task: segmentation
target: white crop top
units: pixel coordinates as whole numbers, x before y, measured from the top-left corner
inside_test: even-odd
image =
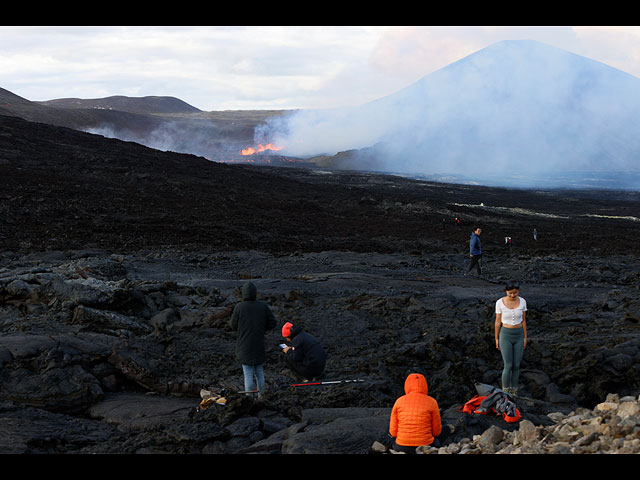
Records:
[[[503,324],[510,325],[518,325],[522,323],[523,317],[523,312],[527,311],[527,306],[526,301],[523,297],[519,297],[520,303],[516,308],[511,309],[505,306],[501,297],[496,303],[496,314],[502,314],[501,320]]]

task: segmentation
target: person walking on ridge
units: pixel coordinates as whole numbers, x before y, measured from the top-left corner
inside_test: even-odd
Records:
[[[479,227],[475,227],[470,235],[469,249],[470,262],[467,271],[465,275],[469,274],[474,267],[476,268],[478,275],[481,275],[481,269],[482,249],[480,239],[480,235],[483,230]]]

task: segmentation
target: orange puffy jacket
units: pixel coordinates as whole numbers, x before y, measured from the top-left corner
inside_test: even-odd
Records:
[[[403,446],[413,446],[430,445],[441,432],[441,422],[439,408],[436,400],[428,395],[428,386],[424,375],[414,373],[409,375],[405,381],[405,395],[397,399],[393,407],[390,420],[389,434],[396,439],[396,444]]]

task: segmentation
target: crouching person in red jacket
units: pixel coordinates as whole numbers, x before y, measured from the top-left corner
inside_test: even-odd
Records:
[[[439,447],[444,439],[450,432],[449,427],[441,425],[440,411],[436,400],[428,395],[428,386],[425,378],[422,374],[412,373],[406,378],[404,386],[405,394],[396,400],[391,413],[389,432],[391,436],[395,438],[395,442],[392,448],[397,451],[408,453],[416,453],[416,447],[430,445],[434,447]]]

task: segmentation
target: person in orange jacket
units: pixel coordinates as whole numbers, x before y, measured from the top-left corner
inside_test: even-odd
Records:
[[[422,374],[412,373],[406,378],[404,386],[405,394],[396,400],[391,413],[389,432],[395,439],[392,449],[407,453],[415,453],[416,447],[426,445],[438,447],[450,431],[446,425],[442,427],[439,408],[436,400],[428,394],[428,387],[426,379]]]

